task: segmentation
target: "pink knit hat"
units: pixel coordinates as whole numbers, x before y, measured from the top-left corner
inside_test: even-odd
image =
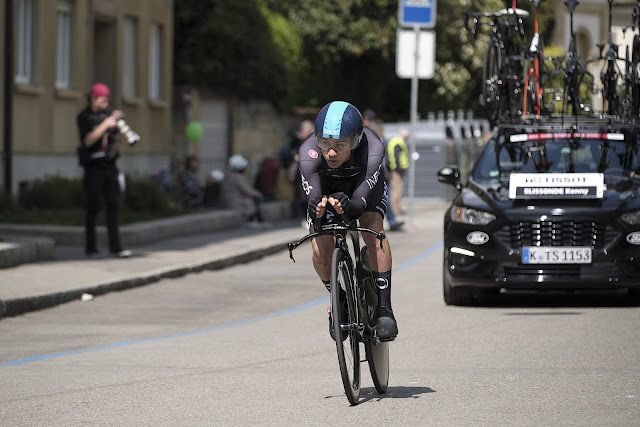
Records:
[[[90,97],[102,97],[109,98],[110,94],[110,91],[108,87],[104,84],[100,83],[95,83],[91,88],[91,89],[87,95]]]

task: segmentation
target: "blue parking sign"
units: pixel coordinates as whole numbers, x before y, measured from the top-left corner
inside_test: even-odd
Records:
[[[399,22],[400,26],[411,27],[416,26],[426,28],[432,28],[435,26],[436,8],[436,0],[399,0]]]

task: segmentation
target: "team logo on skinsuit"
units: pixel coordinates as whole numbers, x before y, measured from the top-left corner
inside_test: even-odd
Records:
[[[302,186],[303,190],[307,196],[311,193],[310,192],[313,188],[308,182],[302,174],[301,172],[301,176]]]
[[[308,151],[308,155],[312,158],[318,158],[318,154],[315,150],[311,149]]]

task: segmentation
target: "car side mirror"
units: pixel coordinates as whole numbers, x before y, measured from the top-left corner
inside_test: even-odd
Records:
[[[462,187],[460,180],[460,172],[458,166],[448,166],[440,169],[437,174],[438,178],[438,181],[443,183],[453,185],[459,192]]]

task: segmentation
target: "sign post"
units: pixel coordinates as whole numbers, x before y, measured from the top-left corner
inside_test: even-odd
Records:
[[[412,76],[410,110],[411,120],[410,143],[410,153],[409,158],[410,162],[409,175],[409,201],[408,220],[409,224],[413,224],[415,189],[415,160],[414,155],[416,148],[417,110],[418,88],[418,83],[420,56],[420,28],[426,28],[431,29],[435,27],[436,7],[436,0],[399,0],[398,20],[400,26],[408,27],[412,27],[415,34],[415,42],[413,54],[414,66]],[[435,58],[435,35],[433,39],[432,53]],[[431,78],[433,74],[427,73],[427,77],[422,78]],[[397,72],[398,76],[402,78],[407,78],[401,74]],[[397,45],[397,50],[400,50]]]

